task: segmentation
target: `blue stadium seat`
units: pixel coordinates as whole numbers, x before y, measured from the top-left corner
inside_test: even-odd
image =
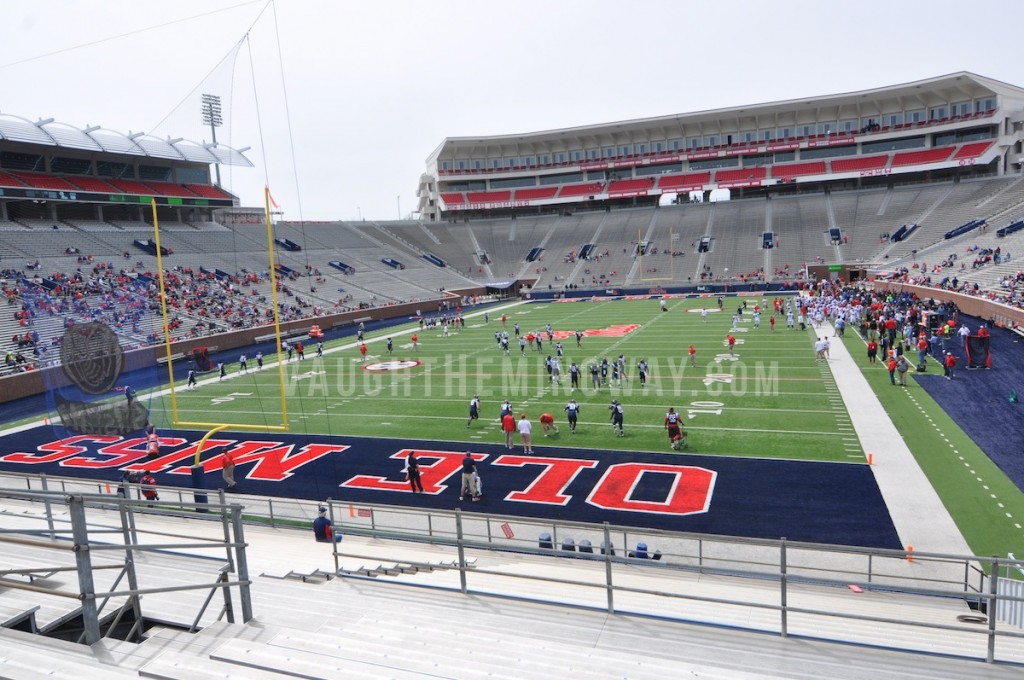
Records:
[[[539,548],[544,549],[553,549],[553,543],[551,533],[546,532],[539,535]]]

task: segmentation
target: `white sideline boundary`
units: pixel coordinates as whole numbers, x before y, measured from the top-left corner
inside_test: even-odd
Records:
[[[874,454],[871,468],[902,543],[919,551],[965,555],[974,554],[945,506],[887,413],[843,342],[833,342],[830,346],[829,367],[863,449]],[[830,335],[835,332],[830,323],[823,326]]]

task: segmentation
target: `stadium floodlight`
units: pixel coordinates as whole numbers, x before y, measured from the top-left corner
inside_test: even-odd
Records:
[[[212,142],[215,147],[217,143],[216,132],[216,128],[223,125],[222,109],[220,95],[204,94],[201,96],[202,108],[202,115],[203,123],[211,128]],[[221,186],[221,181],[219,163],[215,163],[215,168],[216,182],[217,186]]]

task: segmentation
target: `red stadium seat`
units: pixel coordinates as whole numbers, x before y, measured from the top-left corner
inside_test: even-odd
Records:
[[[660,177],[658,185],[663,192],[669,192],[687,189],[691,190],[702,187],[711,182],[711,172],[701,172],[678,175],[664,175]]]
[[[770,168],[772,178],[792,178],[801,176],[826,174],[826,163],[823,161],[811,162],[776,165]]]
[[[515,190],[515,200],[538,200],[554,198],[558,190],[558,186],[548,186],[550,187],[524,188]]]
[[[467,192],[466,196],[469,203],[486,203],[509,202],[511,199],[511,191],[507,191],[473,192]]]
[[[6,173],[0,172],[0,186],[15,187],[22,187],[26,186],[26,183]]]
[[[566,185],[562,186],[558,194],[559,197],[588,196],[598,194],[603,191],[603,183],[599,182],[594,182],[590,183]]]
[[[759,167],[717,170],[715,180],[718,183],[752,181],[763,180],[766,176],[766,167]]]
[[[977,158],[987,151],[992,145],[993,141],[978,142],[965,144],[952,156],[954,160],[968,159]]]
[[[234,198],[232,195],[216,186],[200,184],[186,184],[185,186],[196,195],[204,198],[219,199],[230,199]]]
[[[895,153],[891,165],[893,167],[922,164],[941,162],[948,160],[953,151],[953,147],[942,147],[930,149]]]
[[[155,191],[142,183],[134,180],[126,179],[109,179],[109,183],[126,193],[147,196],[153,195]]]
[[[150,187],[152,191],[159,195],[179,197],[195,198],[197,195],[182,185],[168,182],[152,181],[148,181],[144,184]]]
[[[617,195],[644,195],[654,187],[655,180],[652,176],[647,178],[642,178],[622,180],[616,180],[609,183],[607,190],[609,196],[613,197]]]
[[[36,173],[11,171],[10,174],[19,179],[26,184],[32,187],[36,188],[61,191],[77,191],[78,189],[63,178],[51,175]]]
[[[442,199],[447,205],[458,205],[466,203],[466,199],[464,194],[460,192],[445,192],[440,194]]]
[[[866,156],[831,160],[831,170],[835,173],[874,170],[881,169],[885,167],[889,159],[889,155],[878,155],[874,156]]]
[[[66,177],[67,181],[84,191],[98,193],[124,193],[119,189],[99,178],[84,176],[74,176],[72,177]]]

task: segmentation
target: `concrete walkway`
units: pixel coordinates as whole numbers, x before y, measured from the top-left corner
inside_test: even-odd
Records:
[[[842,342],[832,342],[830,352],[829,366],[864,451],[873,453],[872,470],[902,543],[919,551],[965,555],[973,554],[969,546],[891,419],[880,403],[855,360]],[[912,382],[905,389],[921,389]],[[826,325],[831,336],[831,326]]]

